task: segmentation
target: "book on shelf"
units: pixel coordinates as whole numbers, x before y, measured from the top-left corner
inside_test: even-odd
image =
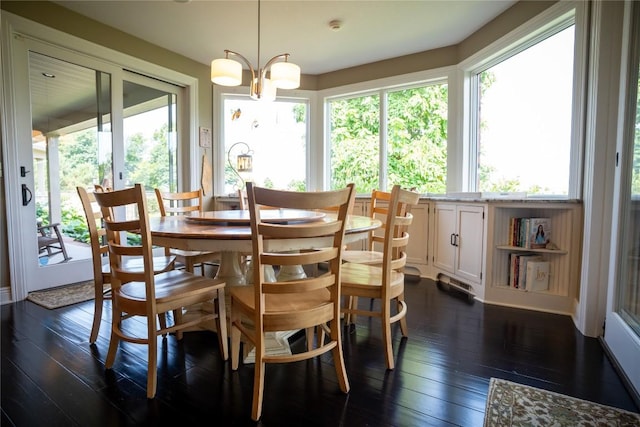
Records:
[[[539,218],[511,217],[509,224],[508,245],[518,247],[529,249],[538,249],[545,248],[550,241],[551,231],[551,218]]]
[[[529,220],[527,248],[537,249],[546,247],[547,243],[549,243],[551,234],[551,222],[550,218],[530,218]]]
[[[508,286],[518,289],[526,289],[527,273],[527,267],[529,262],[534,261],[542,261],[543,257],[541,255],[529,253],[509,253]]]
[[[529,261],[527,264],[527,268],[525,288],[529,291],[535,291],[548,290],[549,286],[550,264],[548,261]]]

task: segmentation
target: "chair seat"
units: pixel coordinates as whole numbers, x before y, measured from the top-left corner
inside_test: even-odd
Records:
[[[156,299],[158,306],[178,300],[187,299],[200,296],[207,293],[211,293],[219,288],[224,288],[225,284],[223,281],[189,273],[181,270],[174,270],[154,275]],[[138,301],[144,304],[146,300],[145,282],[131,282],[122,285],[118,292],[119,297],[134,301]],[[213,280],[217,283],[218,287],[212,287]]]
[[[343,262],[364,264],[369,265],[381,265],[383,261],[383,253],[375,251],[353,250],[345,250],[342,257]]]
[[[341,271],[342,294],[346,295],[350,295],[349,288],[361,290],[360,292],[355,292],[354,295],[367,296],[361,292],[369,289],[373,293],[377,293],[381,292],[382,282],[382,267],[356,263],[343,263]],[[392,298],[402,293],[404,282],[404,274],[398,271],[392,270],[391,275],[390,287],[391,295],[388,297]]]
[[[265,294],[265,330],[280,331],[290,329],[300,329],[316,325],[319,319],[331,319],[333,315],[333,307],[331,303],[331,295],[327,288],[305,293],[291,294]],[[254,286],[236,286],[230,288],[235,310],[239,309],[244,312],[253,313],[255,309],[255,293]],[[285,325],[279,317],[279,313],[287,313]],[[316,311],[310,323],[309,318],[310,311]],[[291,312],[295,312],[299,315],[294,317]]]
[[[153,257],[154,273],[159,273],[166,272],[172,270],[175,262],[175,256],[160,256],[156,257]],[[123,265],[123,269],[129,271],[138,273],[144,271],[144,264],[142,258],[137,257],[133,258],[125,259]],[[105,271],[105,265],[108,273],[110,271],[110,267],[108,264],[103,264],[103,271]]]

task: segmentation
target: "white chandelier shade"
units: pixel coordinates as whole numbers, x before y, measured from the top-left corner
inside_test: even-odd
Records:
[[[211,81],[215,84],[226,86],[237,86],[242,84],[242,62],[243,62],[247,65],[251,74],[250,87],[251,98],[263,100],[275,100],[277,88],[286,89],[297,89],[300,85],[300,67],[295,64],[288,62],[289,54],[285,53],[274,56],[261,69],[260,64],[260,0],[258,0],[258,67],[254,68],[244,56],[231,50],[225,50],[225,57],[213,60],[211,64]],[[230,58],[230,55],[239,57],[241,62]],[[266,77],[269,71],[269,78]]]
[[[275,87],[283,89],[297,89],[300,85],[300,68],[298,65],[288,62],[278,62],[271,65],[270,78]]]
[[[234,60],[226,58],[219,58],[221,59],[216,59],[211,62],[211,81],[216,84],[224,86],[238,86],[242,84],[242,64]]]

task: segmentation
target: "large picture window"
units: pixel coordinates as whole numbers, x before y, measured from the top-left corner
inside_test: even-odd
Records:
[[[256,101],[245,96],[226,95],[223,100],[224,156],[224,194],[233,194],[244,187],[246,181],[251,180],[260,186],[284,190],[304,191],[307,187],[307,139],[308,103],[304,101],[280,99],[272,102]],[[251,156],[251,167],[249,171],[238,167],[238,156]]]
[[[567,196],[569,191],[571,167],[572,121],[575,25],[571,22],[565,22],[550,32],[539,42],[499,62],[474,72],[475,92],[477,96],[475,129],[477,137],[471,140],[477,143],[475,168],[476,190],[486,192],[525,192],[529,195],[540,196]]]
[[[414,87],[387,89],[356,97],[333,99],[329,101],[330,131],[330,158],[331,188],[340,188],[351,182],[355,183],[358,194],[369,193],[374,189],[386,189],[397,183],[406,188],[412,188],[421,193],[444,193],[446,189],[448,98],[448,85],[442,82]]]

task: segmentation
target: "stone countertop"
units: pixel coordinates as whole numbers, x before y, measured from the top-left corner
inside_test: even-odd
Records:
[[[425,194],[420,195],[420,200],[431,201],[473,203],[506,203],[545,204],[545,203],[554,204],[581,204],[582,200],[557,197],[550,198],[536,197],[528,197],[519,194],[507,195],[503,195],[496,193],[454,193],[447,195]],[[214,199],[224,202],[237,202],[237,196],[230,195],[214,196]],[[366,200],[370,199],[370,195],[363,194],[355,196],[357,200]]]

